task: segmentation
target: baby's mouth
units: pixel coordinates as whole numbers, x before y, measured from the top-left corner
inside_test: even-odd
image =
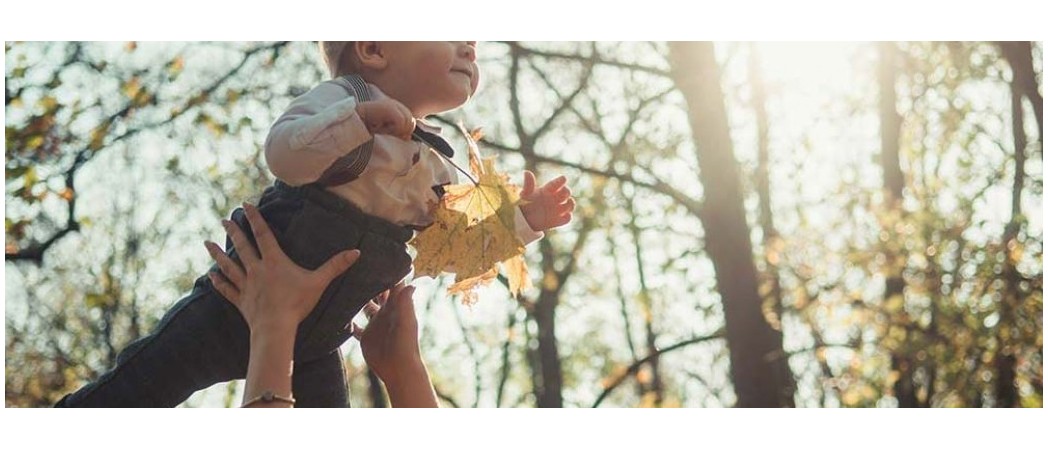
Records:
[[[452,72],[454,73],[458,73],[466,75],[469,79],[472,79],[473,75],[471,71],[460,69],[453,69]]]

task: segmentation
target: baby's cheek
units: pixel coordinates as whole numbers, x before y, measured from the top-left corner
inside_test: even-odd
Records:
[[[475,65],[474,67],[473,73],[474,75],[471,80],[471,90],[472,90],[471,94],[475,93],[478,90],[481,76],[479,68]]]

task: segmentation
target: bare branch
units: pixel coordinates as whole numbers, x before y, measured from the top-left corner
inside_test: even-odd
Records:
[[[708,336],[698,337],[683,341],[665,348],[657,350],[646,357],[633,363],[627,370],[608,386],[598,397],[592,406],[594,408],[599,407],[608,395],[628,378],[633,375],[645,364],[651,360],[665,354],[694,344],[722,338],[725,336],[723,330]]]
[[[80,225],[76,217],[76,203],[78,194],[74,187],[76,175],[81,167],[107,147],[136,135],[142,131],[166,125],[194,108],[190,99],[186,106],[175,111],[165,120],[155,123],[129,129],[122,134],[113,138],[101,149],[93,149],[90,143],[77,151],[72,164],[64,173],[65,187],[71,194],[65,226],[43,242],[14,252],[5,252],[5,261],[31,261],[37,264],[42,262],[43,254],[55,243],[69,233],[79,231]],[[238,65],[219,78],[194,98],[207,98],[231,78],[238,73],[254,55],[264,51],[270,51],[275,54],[289,42],[278,42],[273,44],[254,48],[247,51]],[[124,108],[105,119],[102,123],[114,124],[118,120],[127,118],[135,109],[134,98]]]
[[[509,377],[510,368],[509,353],[512,341],[513,329],[516,324],[516,309],[510,311],[508,318],[506,339],[502,348],[502,365],[500,373],[500,377],[496,393],[496,407],[501,407],[505,386]]]
[[[516,42],[500,42],[509,46],[511,50],[521,55],[532,55],[549,59],[556,59],[586,63],[593,60],[593,63],[628,70],[641,72],[659,76],[669,78],[669,71],[664,69],[619,61],[578,54],[543,51],[525,47]]]

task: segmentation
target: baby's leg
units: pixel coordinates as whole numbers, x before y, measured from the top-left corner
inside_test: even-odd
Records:
[[[409,273],[411,261],[404,246],[411,231],[346,208],[340,210],[326,207],[323,203],[309,201],[305,204],[288,227],[284,242],[285,250],[295,262],[313,270],[338,252],[355,248],[361,251],[360,257],[352,267],[334,279],[321,296],[316,306],[299,326],[295,352],[296,360],[307,361],[322,357],[337,348],[349,338],[347,324],[371,298],[392,287]]]
[[[173,407],[183,402],[194,392],[217,383],[245,376],[248,351],[248,328],[236,308],[214,291],[206,277],[200,277],[192,292],[169,310],[151,334],[132,343],[117,356],[117,364],[99,379],[62,399],[56,406],[77,407]]]
[[[309,362],[295,364],[293,374],[293,394],[296,401],[295,407],[313,407],[340,408],[349,406],[347,381],[343,357],[341,350],[337,348],[327,355]]]

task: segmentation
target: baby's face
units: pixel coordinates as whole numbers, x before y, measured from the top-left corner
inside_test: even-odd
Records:
[[[397,93],[387,92],[409,107],[415,115],[419,117],[452,110],[465,104],[477,89],[480,73],[476,61],[476,41],[464,42],[395,42],[387,43],[389,67],[387,72]]]

